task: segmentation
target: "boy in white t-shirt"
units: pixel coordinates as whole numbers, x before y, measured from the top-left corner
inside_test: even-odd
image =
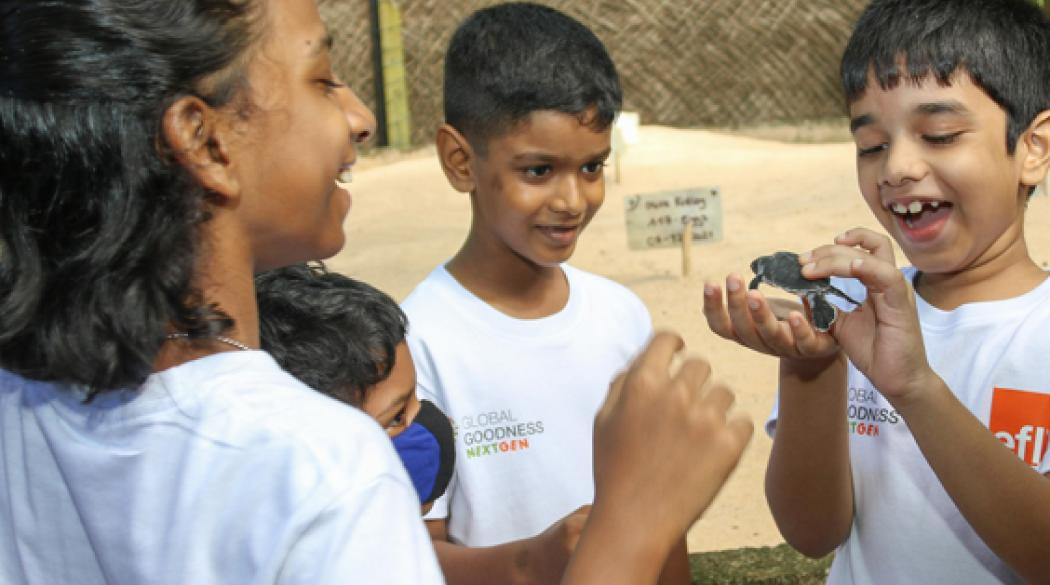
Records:
[[[603,167],[610,152],[611,124],[621,105],[622,94],[616,70],[602,43],[582,24],[551,8],[524,3],[500,5],[476,12],[457,28],[448,48],[444,79],[446,123],[436,133],[437,150],[446,176],[454,188],[470,195],[473,217],[470,230],[459,252],[420,283],[402,304],[410,320],[409,341],[417,369],[420,396],[437,404],[457,424],[457,470],[451,487],[427,518],[443,570],[450,583],[551,583],[559,580],[593,500],[591,425],[609,383],[652,336],[648,309],[622,285],[564,264],[604,199]],[[690,581],[684,539],[666,564],[662,583],[681,585]]]
[[[779,322],[760,293],[746,290],[738,275],[728,277],[726,305],[717,286],[705,286],[705,314],[715,333],[780,358],[779,403],[768,425],[775,438],[766,478],[767,498],[782,534],[798,550],[815,558],[836,550],[830,583],[1045,583],[1050,573],[1050,455],[1050,375],[1044,363],[1050,351],[1050,282],[1045,271],[1030,257],[1024,235],[1025,210],[1032,191],[1044,179],[1050,159],[1050,24],[1038,8],[1023,0],[875,0],[861,16],[843,56],[842,73],[857,153],[858,186],[873,213],[914,265],[898,271],[890,239],[865,229],[853,229],[801,258],[805,277],[856,277],[838,284],[863,305],[839,316],[829,333],[817,333],[798,311]]]

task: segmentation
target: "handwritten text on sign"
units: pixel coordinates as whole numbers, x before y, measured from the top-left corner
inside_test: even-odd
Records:
[[[684,226],[691,220],[693,243],[707,243],[722,240],[722,213],[721,202],[718,188],[696,188],[692,189],[628,196],[625,200],[625,214],[629,248],[635,250],[681,246]]]

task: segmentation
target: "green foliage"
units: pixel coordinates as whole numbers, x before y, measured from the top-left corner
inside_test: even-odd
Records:
[[[776,547],[750,548],[704,553],[696,553],[689,555],[693,585],[823,585],[827,578],[832,556],[817,560],[806,558],[784,543]]]

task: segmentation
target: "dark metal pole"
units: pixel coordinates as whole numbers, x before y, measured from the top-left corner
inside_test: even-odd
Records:
[[[383,68],[382,45],[380,19],[379,0],[370,0],[370,12],[372,39],[375,96],[376,100],[375,111],[377,126],[376,144],[381,147],[389,145],[386,119],[385,88]]]

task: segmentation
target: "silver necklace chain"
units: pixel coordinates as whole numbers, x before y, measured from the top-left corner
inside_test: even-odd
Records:
[[[193,338],[196,339],[209,339],[229,345],[243,351],[250,351],[253,349],[245,344],[229,337],[220,335],[209,337]],[[190,339],[189,334],[184,332],[174,332],[166,335],[166,338],[170,340],[185,339]]]

